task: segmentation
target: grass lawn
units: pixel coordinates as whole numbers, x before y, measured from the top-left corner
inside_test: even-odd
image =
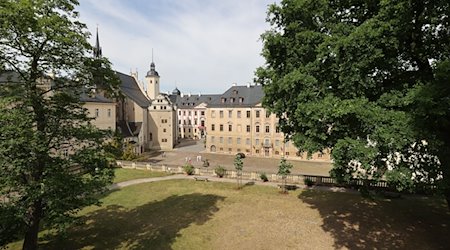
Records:
[[[236,191],[235,184],[210,182],[197,182],[190,180],[170,180],[131,186],[110,193],[102,199],[103,207],[88,207],[81,212],[82,224],[71,228],[68,233],[68,238],[52,236],[39,242],[42,249],[287,249],[392,249],[396,248],[409,249],[446,249],[450,244],[450,215],[443,200],[435,198],[409,198],[391,200],[385,199],[366,200],[355,194],[323,192],[308,190],[291,191],[288,195],[279,194],[277,189],[254,185]]]
[[[143,178],[158,177],[165,176],[169,175],[169,174],[162,172],[157,172],[146,170],[130,169],[118,168],[116,169],[115,170],[115,178],[113,182],[117,183],[130,180]]]

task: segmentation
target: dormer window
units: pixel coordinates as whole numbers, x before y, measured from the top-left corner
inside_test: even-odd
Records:
[[[230,98],[230,103],[234,103],[235,102],[235,98]]]
[[[223,98],[221,99],[222,103],[226,103],[227,98],[226,100],[226,98]]]
[[[243,103],[244,102],[244,98],[243,97],[239,97],[239,103]]]
[[[233,94],[236,95],[238,94],[238,91],[237,90],[233,90]]]

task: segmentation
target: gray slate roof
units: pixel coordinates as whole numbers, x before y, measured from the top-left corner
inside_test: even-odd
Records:
[[[178,108],[192,108],[202,103],[210,104],[211,103],[217,98],[221,95],[190,95],[192,96],[187,95],[183,95],[183,98],[179,95],[170,95],[170,100],[177,105]]]
[[[133,137],[138,136],[142,126],[142,122],[132,122],[120,121],[116,123],[117,127],[117,128],[121,134],[125,137]]]
[[[146,108],[150,106],[150,102],[141,90],[138,85],[138,84],[135,79],[131,76],[118,72],[116,72],[121,82],[121,86],[120,86],[123,93],[128,97],[134,101],[140,106],[143,108]]]
[[[209,107],[248,107],[253,106],[261,102],[263,97],[264,97],[264,93],[261,85],[252,85],[248,86],[233,86],[224,93],[217,98],[214,99],[209,105]],[[244,98],[242,102],[239,101],[240,98]],[[234,97],[234,101],[232,103],[231,101]]]
[[[99,95],[89,95],[84,93],[80,96],[80,100],[83,102],[88,102],[105,103],[114,103],[114,101],[107,98],[103,96]]]

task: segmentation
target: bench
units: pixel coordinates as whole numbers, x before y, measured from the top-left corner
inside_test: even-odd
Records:
[[[195,181],[203,181],[208,182],[208,178],[206,177],[194,177]]]
[[[282,189],[285,185],[286,189],[287,190],[295,190],[299,187],[296,185],[288,184],[284,185],[282,184],[278,184],[278,188],[281,188]]]

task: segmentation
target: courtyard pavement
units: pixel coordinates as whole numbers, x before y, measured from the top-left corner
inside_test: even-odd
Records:
[[[148,157],[148,161],[154,164],[162,164],[166,165],[179,166],[183,165],[187,162],[191,162],[192,165],[196,167],[203,167],[203,160],[208,159],[211,166],[207,167],[212,169],[219,165],[220,165],[229,170],[235,169],[233,164],[235,156],[234,154],[205,153],[205,150],[203,141],[187,140],[183,140],[173,151],[157,152],[150,153]],[[322,176],[328,176],[332,166],[330,162],[318,161],[296,160],[292,160],[286,159],[294,166],[291,171],[292,174],[319,175]],[[277,174],[280,158],[266,158],[260,157],[248,156],[243,159],[244,165],[244,171],[264,172],[267,174]],[[199,157],[199,161],[197,161],[197,157]]]

